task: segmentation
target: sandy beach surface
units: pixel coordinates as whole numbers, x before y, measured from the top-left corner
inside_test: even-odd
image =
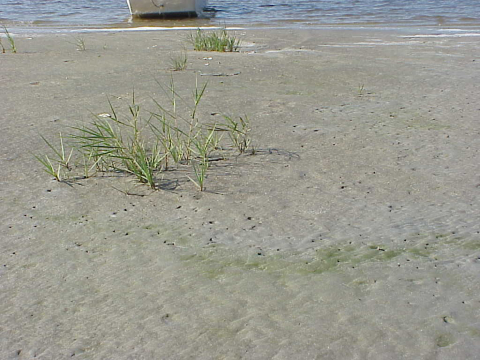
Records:
[[[477,37],[424,37],[399,31],[248,29],[235,32],[243,40],[240,53],[196,53],[186,41],[187,31],[63,34],[15,38],[19,53],[0,54],[0,217],[0,359],[480,359],[480,44]],[[127,176],[106,174],[68,183],[55,182],[33,156],[50,152],[40,135],[50,139],[74,126],[92,121],[92,115],[110,112],[107,96],[118,109],[126,109],[134,90],[137,103],[148,112],[154,99],[166,101],[159,84],[168,84],[173,76],[178,93],[187,98],[197,83],[208,82],[199,117],[210,122],[222,115],[249,116],[256,153],[212,163],[203,193],[180,171],[164,174],[162,190],[152,191]],[[171,73],[170,58],[187,47],[188,70]],[[79,36],[84,41],[85,51],[78,51]]]

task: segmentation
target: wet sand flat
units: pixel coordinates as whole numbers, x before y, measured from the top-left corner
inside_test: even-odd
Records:
[[[480,46],[476,37],[416,37],[396,31],[352,30],[245,30],[235,32],[243,40],[240,53],[194,52],[186,41],[187,31],[81,34],[86,50],[78,51],[77,37],[59,34],[16,39],[18,54],[0,54],[0,138],[0,232],[0,359],[235,359],[478,359],[480,336],[480,102]],[[178,92],[187,99],[197,83],[209,82],[199,115],[203,121],[213,122],[222,115],[249,116],[256,153],[212,163],[203,193],[181,171],[158,175],[163,189],[153,192],[120,174],[101,175],[67,184],[53,181],[33,156],[49,152],[40,134],[52,140],[57,133],[68,133],[69,127],[89,123],[93,115],[109,112],[108,98],[117,109],[125,109],[135,92],[136,101],[146,112],[153,107],[152,98],[167,101],[159,83],[168,85],[173,77]],[[172,73],[169,69],[172,56],[187,47],[188,69]]]

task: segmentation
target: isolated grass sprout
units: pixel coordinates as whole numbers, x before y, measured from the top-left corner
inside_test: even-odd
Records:
[[[77,51],[84,51],[87,49],[86,44],[86,42],[84,38],[80,36],[73,36],[73,42],[69,41],[66,41],[76,46]]]
[[[195,176],[195,178],[193,178],[189,176],[189,179],[197,186],[200,191],[204,191],[205,189],[205,184],[206,174],[209,167],[209,163],[207,159],[203,161],[194,161],[192,164]]]
[[[2,25],[5,34],[10,45],[10,49],[12,52],[13,53],[17,53],[17,50],[15,42],[13,38],[5,25]],[[0,45],[2,48],[2,52],[5,53],[5,48],[2,43],[1,45],[1,39],[0,41]]]
[[[86,49],[86,43],[84,38],[80,37],[78,37],[77,39],[76,37],[76,42],[77,50],[80,51],[85,51]]]
[[[52,160],[48,155],[39,156],[35,154],[35,157],[43,166],[44,171],[51,175],[58,181],[62,181],[64,177],[63,174],[65,170],[69,171],[72,169],[71,164],[71,160],[73,152],[72,148],[69,153],[65,147],[62,135],[60,132],[59,137],[60,144],[59,147],[55,147],[52,143],[48,141],[45,137],[41,136],[44,141],[47,145],[53,152]]]
[[[76,174],[75,170],[81,170],[74,179],[87,178],[100,172],[114,172],[134,176],[138,182],[148,185],[152,189],[158,188],[160,174],[168,169],[181,170],[179,174],[187,172],[186,177],[194,183],[200,191],[204,191],[211,160],[217,161],[227,159],[232,150],[237,150],[240,154],[246,151],[250,142],[249,134],[250,128],[247,118],[234,119],[226,116],[223,123],[208,124],[199,118],[199,107],[206,90],[206,84],[200,85],[196,82],[192,95],[192,99],[188,101],[179,96],[172,78],[171,84],[163,90],[168,97],[169,106],[162,105],[159,101],[152,99],[156,107],[151,111],[143,111],[136,102],[134,93],[126,114],[121,114],[108,99],[110,113],[95,116],[90,123],[70,128],[71,132],[67,137],[71,142],[72,150],[67,152],[63,137],[60,133],[60,143],[58,147],[42,137],[53,155],[35,156],[46,172],[59,181],[65,180],[65,174]],[[225,142],[230,139],[230,146],[226,146]],[[227,137],[222,136],[227,133]]]
[[[82,161],[83,167],[83,177],[85,178],[89,178],[101,169],[100,163],[101,163],[103,157],[97,155],[96,149],[93,148],[86,152],[84,151],[79,153],[81,153],[83,162]]]
[[[61,166],[60,164],[54,165],[48,156],[48,155],[41,156],[35,155],[35,157],[42,165],[43,166],[43,170],[60,182],[63,178],[62,175]]]
[[[365,93],[365,85],[363,84],[359,84],[358,87],[357,93],[358,97],[362,97]]]
[[[171,70],[176,71],[182,71],[187,69],[187,63],[188,59],[186,51],[183,52],[179,53],[178,53],[171,56],[170,61]]]
[[[216,125],[215,125],[205,133],[207,134],[203,134],[193,139],[194,150],[197,156],[195,157],[199,160],[196,160],[192,163],[195,176],[195,179],[189,177],[190,180],[198,187],[200,191],[204,191],[205,187],[205,182],[207,171],[209,167],[209,157],[210,151],[215,150],[215,148],[211,146],[213,141],[216,130]]]
[[[251,141],[249,134],[251,130],[249,120],[246,116],[244,118],[240,117],[236,120],[228,116],[224,116],[226,121],[225,126],[225,130],[230,138],[234,147],[236,147],[240,153],[245,153],[249,148]]]
[[[240,46],[240,40],[233,36],[229,35],[225,28],[218,31],[210,32],[205,32],[199,29],[194,34],[190,34],[189,40],[193,46],[195,51],[209,51],[228,52],[232,52],[237,51]]]

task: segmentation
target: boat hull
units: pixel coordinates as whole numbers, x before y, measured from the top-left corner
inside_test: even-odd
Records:
[[[164,17],[193,17],[200,16],[206,5],[206,0],[127,0],[130,12],[133,16],[145,18]]]

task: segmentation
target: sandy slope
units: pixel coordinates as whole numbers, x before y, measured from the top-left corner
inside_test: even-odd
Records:
[[[128,103],[134,89],[141,108],[150,109],[152,96],[163,99],[158,83],[170,82],[169,58],[185,45],[186,32],[156,32],[125,34],[85,34],[86,51],[77,51],[72,37],[61,35],[17,39],[18,54],[0,54],[1,111],[0,262],[0,359],[213,359],[476,359],[480,350],[480,221],[479,120],[480,46],[475,38],[410,38],[396,32],[305,30],[244,31],[238,34],[245,40],[241,53],[226,54],[189,52],[189,70],[173,74],[178,91],[187,98],[196,80],[209,82],[200,117],[209,122],[221,113],[250,116],[257,154],[213,163],[205,193],[198,192],[182,171],[168,173],[163,180],[164,190],[152,193],[124,178],[99,176],[70,185],[51,181],[31,155],[47,152],[39,134],[51,137],[70,126],[89,121],[92,114],[108,112],[107,95],[118,108]],[[126,196],[113,187],[131,190],[139,195]],[[210,76],[221,73],[233,76]]]

